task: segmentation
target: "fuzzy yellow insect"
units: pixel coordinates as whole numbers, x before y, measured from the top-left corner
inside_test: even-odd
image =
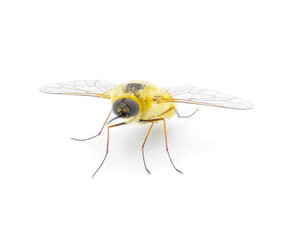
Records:
[[[77,81],[67,82],[53,84],[49,84],[39,89],[45,93],[72,95],[90,96],[103,98],[111,100],[112,108],[101,129],[97,135],[84,139],[71,138],[74,140],[81,141],[89,140],[100,135],[105,126],[108,125],[107,130],[107,145],[105,157],[100,165],[92,176],[96,174],[103,164],[109,152],[109,129],[115,127],[131,123],[149,123],[150,127],[142,146],[143,163],[147,172],[150,173],[146,165],[144,154],[144,148],[146,141],[155,122],[163,121],[164,127],[166,150],[172,165],[178,172],[183,173],[176,168],[170,156],[168,149],[167,136],[165,118],[171,118],[176,114],[182,118],[191,117],[197,110],[193,114],[186,116],[182,116],[178,113],[175,103],[184,103],[210,106],[244,110],[253,108],[251,104],[239,98],[226,94],[206,89],[195,87],[190,85],[168,88],[161,88],[149,82],[138,80],[131,81],[117,86],[106,81],[100,80],[81,80]],[[117,124],[109,125],[114,119],[123,119],[123,122]],[[109,121],[112,112],[117,116]]]
[[[133,116],[126,119],[126,123],[136,122],[140,122],[142,120],[150,120],[154,119],[167,117],[168,118],[172,117],[175,113],[175,106],[173,102],[160,102],[159,99],[167,99],[171,97],[167,91],[156,86],[154,84],[143,81],[131,81],[126,84],[122,84],[117,86],[110,90],[111,102],[113,106],[113,112],[117,111],[116,107],[121,106],[117,103],[121,103],[121,105],[127,100],[134,101],[133,103],[138,112],[137,114]],[[127,114],[127,112],[124,113]]]

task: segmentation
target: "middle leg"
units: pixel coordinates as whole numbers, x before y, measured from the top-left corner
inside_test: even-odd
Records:
[[[144,153],[144,147],[147,139],[154,124],[154,121],[147,121],[152,123],[151,124],[151,125],[149,129],[145,139],[142,146],[142,150],[143,160],[144,166],[146,170],[148,173],[149,175],[150,173],[150,172],[147,167],[146,165]]]
[[[176,168],[176,167],[173,162],[169,152],[168,146],[167,135],[165,119],[163,118],[157,118],[159,119],[145,120],[140,120],[143,122],[150,122],[152,123],[150,128],[145,139],[144,144],[143,142],[143,147],[141,148],[144,148],[145,143],[153,126],[154,122],[159,121],[163,121],[164,127],[164,132],[165,140],[166,150],[170,161],[174,169],[178,172],[182,174],[183,174],[183,172]],[[143,152],[143,157],[144,163],[145,165],[144,151]],[[145,167],[148,173],[150,173],[146,167],[146,164]]]
[[[188,115],[180,115],[178,111],[177,110],[176,108],[175,111],[178,117],[181,118],[189,118],[193,116],[199,109],[196,109],[192,114]]]

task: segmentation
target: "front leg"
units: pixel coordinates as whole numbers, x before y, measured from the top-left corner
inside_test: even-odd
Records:
[[[105,159],[106,159],[109,152],[109,129],[114,127],[121,126],[127,124],[124,122],[116,124],[109,126],[108,125],[107,132],[107,142],[106,153],[104,158],[100,165],[94,173],[93,172],[92,179],[95,175],[99,170],[102,166],[105,161]]]
[[[112,111],[109,112],[111,113],[109,113],[107,118],[104,123],[100,131],[97,135],[84,139],[70,138],[73,140],[79,141],[83,141],[90,140],[100,135],[104,128],[110,116]]]

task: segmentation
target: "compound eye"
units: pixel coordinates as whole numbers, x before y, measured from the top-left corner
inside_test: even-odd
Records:
[[[135,116],[140,112],[140,108],[138,104],[135,100],[128,98],[120,98],[122,99],[117,99],[113,104],[112,109],[114,113],[115,114],[124,117],[131,117]]]
[[[126,99],[126,103],[128,106],[130,110],[130,115],[131,117],[135,116],[140,112],[140,108],[138,104],[135,100],[131,99]]]

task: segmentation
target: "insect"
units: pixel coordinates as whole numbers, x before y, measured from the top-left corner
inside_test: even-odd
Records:
[[[183,173],[177,169],[173,162],[168,149],[167,135],[165,119],[173,117],[175,114],[181,118],[185,118],[193,116],[197,110],[193,114],[186,116],[180,115],[175,104],[183,103],[201,105],[234,109],[245,110],[253,108],[251,104],[237,97],[215,91],[187,85],[178,87],[161,88],[149,82],[138,80],[130,81],[124,84],[116,85],[106,81],[100,80],[79,80],[77,81],[65,82],[61,83],[49,84],[40,89],[43,93],[70,95],[89,96],[103,98],[111,100],[112,108],[107,117],[101,129],[97,135],[84,139],[80,139],[72,138],[73,140],[84,141],[92,139],[100,135],[107,124],[107,143],[106,152],[102,162],[92,176],[92,177],[97,173],[104,163],[108,155],[109,149],[109,143],[110,129],[112,128],[134,123],[143,124],[149,124],[150,126],[142,145],[142,153],[143,163],[146,171],[150,174],[145,160],[144,149],[145,144],[153,127],[154,123],[159,122],[163,122],[166,149],[169,159],[176,172]],[[121,119],[122,122],[115,124],[109,124],[116,119]],[[111,112],[116,116],[110,120]]]

